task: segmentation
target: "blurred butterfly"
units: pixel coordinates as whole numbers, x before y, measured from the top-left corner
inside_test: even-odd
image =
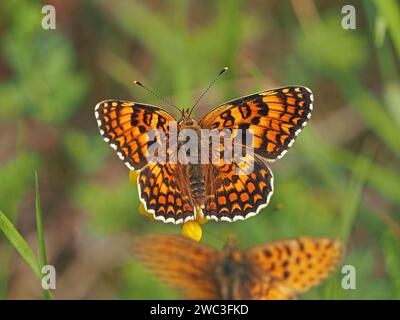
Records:
[[[255,215],[267,205],[273,192],[273,174],[266,163],[281,158],[287,151],[311,115],[313,96],[308,88],[300,86],[290,86],[257,93],[227,102],[215,108],[198,122],[190,116],[199,99],[191,110],[187,109],[182,110],[179,122],[166,111],[157,107],[128,101],[106,100],[96,104],[95,113],[100,132],[104,139],[116,152],[129,169],[139,171],[138,180],[139,196],[147,211],[154,215],[154,218],[165,222],[180,223],[196,219],[196,215],[218,221],[231,221],[242,220]],[[253,130],[253,155],[246,155],[242,160],[245,164],[252,162],[253,170],[248,174],[237,174],[239,164],[225,162],[202,164],[200,160],[195,164],[148,162],[148,155],[153,143],[164,143],[170,147],[168,139],[170,131],[170,124],[177,121],[177,132],[187,129],[191,129],[198,134],[202,129],[217,130]],[[167,138],[165,142],[151,141],[149,134],[154,129],[161,130]],[[137,81],[139,85],[152,92]]]
[[[302,237],[297,239],[279,241],[254,247],[243,251],[239,250],[233,237],[228,240],[222,251],[216,251],[212,248],[175,235],[148,235],[136,238],[133,242],[133,250],[134,256],[147,269],[162,281],[174,287],[182,290],[186,299],[296,299],[298,295],[319,284],[334,271],[341,259],[343,250],[341,242],[335,239]]]

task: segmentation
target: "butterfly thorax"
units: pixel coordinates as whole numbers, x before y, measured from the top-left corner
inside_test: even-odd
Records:
[[[242,286],[243,278],[246,277],[246,264],[243,260],[242,254],[239,250],[237,246],[235,241],[231,239],[233,241],[228,241],[223,250],[221,256],[221,260],[216,270],[216,278],[218,282],[219,286],[219,291],[222,299],[226,299],[230,300],[235,299],[240,299],[243,295],[243,290]]]
[[[183,165],[184,169],[186,172],[189,179],[190,190],[191,196],[193,202],[196,207],[203,207],[205,202],[206,195],[205,194],[205,187],[204,166],[201,162],[201,128],[196,121],[188,116],[185,112],[183,118],[179,122],[179,131],[187,129],[191,131],[196,134],[197,138],[197,151],[196,155],[197,159],[188,163]],[[185,142],[178,143],[178,147],[185,143]]]

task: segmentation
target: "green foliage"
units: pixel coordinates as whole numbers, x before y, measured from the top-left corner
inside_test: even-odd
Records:
[[[356,290],[339,290],[340,294],[338,298],[343,299],[368,299],[369,297],[373,297],[373,299],[385,299],[392,298],[391,291],[391,284],[386,278],[376,275],[375,270],[377,266],[376,259],[377,258],[376,253],[368,246],[360,246],[359,248],[351,250],[347,255],[345,262],[345,264],[349,264],[355,266],[356,270]]]
[[[400,299],[400,258],[399,254],[400,250],[400,243],[398,237],[391,232],[390,231],[386,231],[383,238],[382,245],[384,249],[385,255],[385,261],[386,269],[394,290],[393,298]]]
[[[376,0],[374,1],[379,12],[383,16],[386,25],[387,25],[394,43],[397,53],[397,54],[400,59],[400,32],[399,34],[400,26],[400,7],[399,3],[394,0],[386,0],[388,1],[380,0]]]
[[[129,182],[128,177],[113,186],[108,185],[88,184],[82,184],[76,191],[74,197],[78,206],[82,207],[85,211],[89,213],[89,228],[96,234],[108,234],[127,230],[135,225],[135,223],[140,217],[137,212],[138,208],[137,191]],[[110,209],[112,205],[112,210]]]
[[[9,217],[14,217],[17,211],[18,207],[27,191],[32,180],[32,172],[38,167],[39,159],[37,155],[30,153],[22,153],[13,159],[10,159],[0,167],[0,205],[3,210],[9,214]]]
[[[164,285],[160,285],[158,281],[147,271],[135,262],[129,262],[121,269],[122,276],[125,281],[121,281],[119,290],[120,294],[119,298],[124,299],[178,299],[179,297],[178,292]],[[136,290],[132,290],[133,287]]]
[[[40,281],[42,280],[41,267],[40,269],[41,264],[37,262],[36,258],[33,252],[25,240],[4,213],[0,210],[0,229],[5,236],[10,242],[15,249],[21,256],[26,263],[31,269]],[[48,290],[44,289],[44,293],[46,298],[51,298],[51,294]],[[41,237],[44,235],[39,232]]]
[[[61,34],[41,29],[41,7],[38,2],[27,1],[7,2],[3,4],[3,16],[8,17],[6,21],[9,31],[2,39],[3,52],[8,63],[14,74],[13,78],[0,84],[0,94],[3,106],[0,110],[1,117],[19,117],[23,115],[30,115],[42,121],[55,124],[61,124],[68,120],[77,109],[88,88],[88,82],[82,72],[76,72],[72,46]],[[25,50],[28,43],[30,50]]]
[[[296,43],[301,60],[308,66],[322,73],[331,74],[345,74],[359,70],[364,64],[367,57],[366,44],[363,37],[352,32],[342,29],[340,22],[341,18],[337,9],[335,14],[330,14],[321,21],[316,23],[307,29],[307,32],[299,32]]]
[[[239,14],[240,6],[237,0],[216,6],[217,16],[210,24],[205,25],[205,30],[199,30],[195,32],[190,32],[186,29],[188,8],[184,1],[174,1],[173,23],[162,15],[154,12],[143,3],[138,1],[130,1],[122,0],[115,6],[107,7],[114,23],[124,32],[140,43],[154,60],[153,67],[157,76],[153,82],[163,95],[163,90],[175,96],[180,105],[187,106],[193,102],[191,91],[199,85],[204,86],[204,79],[209,79],[224,66],[233,64],[241,34]],[[164,79],[159,77],[163,73],[168,74],[168,83],[166,84]],[[100,1],[100,7],[105,5],[105,1]],[[233,77],[234,69],[228,77]],[[212,64],[206,63],[213,60]],[[108,64],[105,68],[109,70]],[[219,41],[223,39],[223,44]]]
[[[65,149],[69,156],[72,162],[76,165],[76,169],[85,173],[90,174],[96,172],[100,168],[104,161],[106,155],[109,151],[109,149],[104,143],[102,139],[98,139],[98,137],[93,136],[89,136],[83,132],[76,130],[69,130],[65,135],[64,143],[65,145]]]

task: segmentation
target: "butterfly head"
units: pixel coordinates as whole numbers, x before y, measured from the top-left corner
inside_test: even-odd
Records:
[[[230,236],[224,246],[223,250],[225,257],[235,263],[239,262],[241,259],[241,254],[237,245],[237,243],[236,239],[232,236]]]
[[[180,112],[182,112],[182,119],[186,119],[190,118],[190,112],[189,108],[185,108],[187,109],[184,109]]]
[[[180,112],[182,112],[182,116],[178,123],[181,127],[192,127],[197,125],[197,122],[192,118],[191,118],[190,114],[190,110],[188,109],[184,109]]]

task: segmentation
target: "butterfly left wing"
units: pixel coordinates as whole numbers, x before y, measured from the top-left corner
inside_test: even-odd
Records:
[[[252,130],[254,137],[253,144],[254,152],[260,156],[271,161],[281,158],[293,143],[296,137],[307,122],[310,117],[313,106],[313,96],[311,90],[305,87],[299,86],[290,86],[262,92],[227,102],[208,113],[199,123],[202,128],[215,129],[221,131],[225,129],[232,130]]]
[[[95,114],[100,132],[104,139],[117,153],[117,154],[129,169],[134,170],[140,170],[149,162],[151,155],[149,151],[150,146],[157,142],[160,145],[168,142],[169,124],[172,121],[176,121],[172,115],[160,108],[153,106],[128,101],[112,100],[106,100],[97,104],[95,108]],[[157,129],[164,134],[165,140],[155,139],[150,139],[149,133],[153,130],[157,138]]]
[[[341,259],[343,254],[343,247],[340,241],[328,238],[313,238],[303,237],[299,239],[278,241],[274,243],[255,247],[247,250],[243,253],[246,260],[258,274],[264,275],[277,286],[281,286],[296,293],[301,293],[320,283],[334,271]]]
[[[192,299],[215,299],[218,295],[218,289],[213,280],[211,275],[217,258],[217,253],[212,248],[195,242],[176,235],[154,235],[137,236],[133,241],[132,248],[134,256],[137,259],[151,272],[160,280],[168,284],[185,292],[185,297]]]
[[[194,208],[192,200],[189,197],[189,183],[187,178],[180,163],[174,164],[168,163],[164,164],[158,163],[150,163],[141,170],[138,179],[139,196],[147,212],[151,213],[156,220],[160,220],[166,223],[172,223],[179,224],[194,219]]]
[[[161,108],[127,101],[107,100],[99,103],[95,109],[95,113],[101,134],[106,142],[111,146],[130,169],[140,171],[138,178],[139,196],[147,211],[155,216],[154,218],[165,222],[180,223],[194,218],[194,211],[192,203],[188,196],[189,193],[185,177],[182,173],[180,164],[171,164],[161,161],[154,161],[150,148],[156,144],[160,151],[163,146],[167,153],[167,157],[171,155],[171,150],[167,148],[170,123],[175,120],[171,115]],[[153,137],[149,134],[153,131]]]

